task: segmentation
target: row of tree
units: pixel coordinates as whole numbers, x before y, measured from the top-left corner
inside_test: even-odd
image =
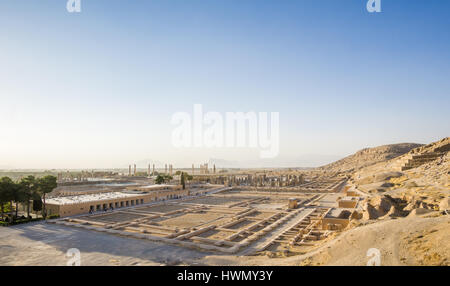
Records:
[[[33,176],[28,176],[23,178],[16,182],[8,177],[4,177],[0,178],[0,198],[1,218],[4,219],[5,204],[10,204],[11,217],[13,217],[13,206],[15,203],[15,217],[18,218],[18,207],[20,203],[27,207],[27,217],[30,218],[30,205],[33,201],[33,209],[42,209],[42,215],[45,219],[47,214],[46,209],[46,202],[45,204],[46,195],[54,190],[57,186],[57,177],[48,175],[40,178],[36,178]]]

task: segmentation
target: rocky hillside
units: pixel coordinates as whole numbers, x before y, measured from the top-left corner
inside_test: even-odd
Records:
[[[423,146],[422,144],[410,143],[402,143],[398,144],[385,145],[381,146],[372,148],[366,148],[359,151],[354,154],[332,163],[318,168],[323,171],[338,172],[353,172],[365,167],[369,166],[395,158],[409,152],[413,149]]]
[[[353,178],[357,184],[364,185],[377,182],[385,181],[395,177],[407,177],[414,178],[423,185],[434,186],[438,185],[445,186],[448,182],[450,167],[449,157],[450,155],[450,136],[439,141],[413,149],[407,153],[389,160],[383,161],[360,168],[353,173]],[[407,168],[404,166],[410,166]]]
[[[410,152],[397,158],[382,162],[366,167],[354,172],[349,182],[356,188],[364,192],[369,195],[365,203],[365,217],[368,219],[377,219],[383,217],[396,217],[410,215],[417,212],[441,211],[447,214],[449,210],[450,187],[450,138],[447,137],[437,142],[411,150]],[[410,166],[404,169],[401,164]],[[433,156],[430,160],[431,153]]]

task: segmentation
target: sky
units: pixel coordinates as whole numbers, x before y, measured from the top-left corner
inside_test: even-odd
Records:
[[[137,1],[115,0],[81,0],[81,13],[68,13],[65,0],[0,0],[0,168],[117,168],[145,160],[169,163],[182,167],[201,163],[213,158],[236,161],[259,160],[260,149],[245,147],[236,148],[174,147],[171,140],[173,129],[170,118],[177,112],[193,113],[193,104],[202,104],[204,112],[279,112],[280,123],[279,132],[280,144],[278,157],[265,161],[275,166],[287,161],[301,160],[304,156],[326,158],[343,157],[363,148],[402,142],[429,143],[450,135],[450,32],[450,1],[432,0],[381,0],[382,13],[368,13],[365,0],[161,0]]]

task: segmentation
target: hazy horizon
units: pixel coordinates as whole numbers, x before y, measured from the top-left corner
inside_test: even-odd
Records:
[[[66,168],[62,167],[58,168],[15,168],[11,166],[0,166],[0,171],[31,170],[86,170],[90,169],[105,170],[128,170],[128,167],[136,164],[137,169],[146,171],[149,164],[152,168],[154,163],[156,169],[164,169],[166,164],[172,164],[174,169],[191,169],[193,163],[196,169],[200,164],[209,163],[211,169],[213,164],[215,164],[217,168],[232,169],[234,168],[238,169],[279,168],[314,168],[326,165],[342,159],[346,157],[354,154],[362,149],[383,146],[379,145],[377,146],[369,146],[361,148],[343,156],[334,155],[312,154],[305,154],[298,156],[295,158],[278,158],[274,160],[270,159],[259,159],[247,161],[232,160],[227,160],[220,158],[210,158],[205,160],[193,161],[188,164],[173,165],[173,162],[148,159],[130,161],[117,166],[102,167],[88,166],[83,166],[71,168]],[[422,143],[412,142],[400,142],[391,144],[400,144],[404,143],[421,144],[426,145],[433,142]],[[310,164],[306,162],[315,162]]]

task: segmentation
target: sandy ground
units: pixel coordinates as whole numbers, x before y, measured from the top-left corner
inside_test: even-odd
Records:
[[[327,242],[315,250],[304,255],[281,258],[270,258],[266,256],[229,256],[203,252],[175,246],[106,234],[57,225],[41,223],[36,223],[0,229],[0,265],[65,265],[69,259],[66,255],[67,250],[71,248],[78,248],[81,253],[81,265],[88,265],[366,265],[369,259],[366,252],[373,247],[381,252],[381,265],[450,265],[450,216],[439,217],[413,217],[384,220],[356,227],[339,235],[333,240]]]
[[[341,234],[335,239],[325,244],[319,248],[305,255],[295,256],[284,258],[269,258],[265,256],[244,257],[226,256],[209,256],[202,258],[199,262],[206,265],[360,265],[365,266],[371,258],[367,256],[368,249],[377,248],[381,253],[380,261],[381,265],[391,266],[396,265],[450,265],[450,245],[446,242],[450,241],[450,216],[429,218],[415,217],[381,221],[357,227]]]
[[[0,228],[0,265],[47,265],[64,266],[70,258],[65,255],[70,248],[78,248],[81,253],[81,265],[176,265],[193,264],[207,254],[185,248],[112,235],[106,235],[102,233],[57,225],[41,223],[33,223],[24,225],[5,228]]]

